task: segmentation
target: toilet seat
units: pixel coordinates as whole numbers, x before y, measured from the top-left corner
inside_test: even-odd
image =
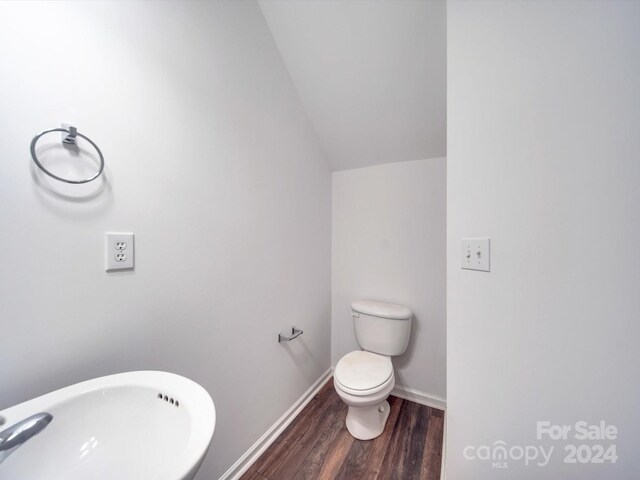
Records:
[[[349,353],[340,359],[335,369],[334,376],[337,386],[347,393],[358,396],[362,396],[371,395],[386,388],[389,383],[393,381],[393,367],[390,357],[366,351],[355,351]]]

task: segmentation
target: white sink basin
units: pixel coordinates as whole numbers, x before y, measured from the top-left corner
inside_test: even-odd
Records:
[[[12,451],[0,464],[0,480],[189,480],[193,478],[209,447],[215,427],[215,408],[210,396],[201,386],[186,378],[171,373],[152,371],[139,371],[107,376],[76,384],[0,411],[0,432],[35,414],[46,412],[54,417],[45,428]]]

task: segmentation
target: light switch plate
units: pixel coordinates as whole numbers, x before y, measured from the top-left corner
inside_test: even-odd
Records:
[[[134,255],[134,233],[106,233],[106,271],[131,270],[134,268],[135,253]]]
[[[490,270],[490,238],[463,238],[461,241],[461,268],[489,272]]]

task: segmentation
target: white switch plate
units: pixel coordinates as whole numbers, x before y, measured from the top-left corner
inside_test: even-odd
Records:
[[[463,238],[461,241],[461,267],[464,269],[476,270],[490,272],[490,238]]]
[[[134,269],[134,262],[135,258],[134,249],[134,233],[106,233],[106,271],[129,270]]]

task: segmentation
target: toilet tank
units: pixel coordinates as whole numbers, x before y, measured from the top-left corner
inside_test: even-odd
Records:
[[[355,336],[358,344],[362,349],[375,353],[392,356],[400,355],[406,351],[410,335],[412,312],[407,306],[368,300],[353,301],[351,306],[354,325]]]

